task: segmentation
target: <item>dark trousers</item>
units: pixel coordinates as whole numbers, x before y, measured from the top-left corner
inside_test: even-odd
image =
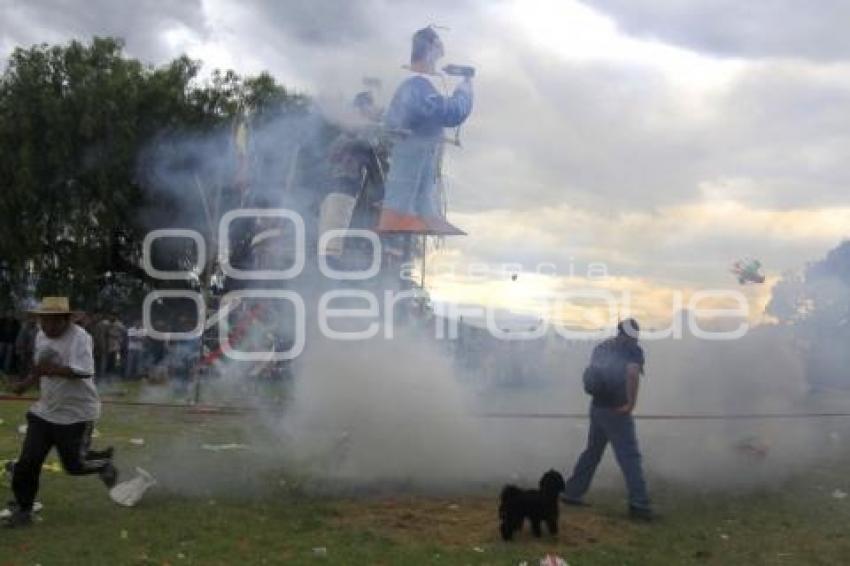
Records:
[[[15,342],[0,342],[0,370],[7,374],[11,372],[15,356]]]
[[[124,366],[124,376],[125,380],[135,379],[139,373],[141,352],[133,350],[128,350]]]
[[[31,510],[39,485],[39,480],[42,466],[51,448],[55,446],[64,470],[70,475],[84,475],[100,473],[111,461],[103,458],[103,453],[94,452],[89,449],[93,425],[91,421],[62,425],[51,423],[31,413],[26,413],[28,427],[21,454],[14,466],[12,486],[16,501],[21,510]]]
[[[638,508],[647,509],[650,505],[642,469],[642,460],[638,445],[634,421],[631,415],[622,415],[609,408],[591,407],[587,447],[580,457],[566,486],[565,495],[568,499],[581,500],[589,488],[597,467],[610,440],[616,459],[625,479],[628,491],[630,506]]]

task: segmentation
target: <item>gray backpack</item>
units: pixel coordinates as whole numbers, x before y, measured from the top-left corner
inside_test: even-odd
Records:
[[[589,365],[585,369],[583,373],[583,383],[585,392],[594,397],[602,396],[612,391],[625,376],[624,371],[624,365],[613,341],[607,340],[594,348]]]

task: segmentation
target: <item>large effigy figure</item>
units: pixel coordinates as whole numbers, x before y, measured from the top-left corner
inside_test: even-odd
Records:
[[[438,76],[434,65],[444,54],[442,42],[433,28],[427,27],[416,32],[413,37],[409,70],[415,74],[406,79],[395,92],[385,116],[385,126],[400,133],[399,138],[393,145],[390,155],[390,167],[386,182],[385,195],[378,231],[393,233],[445,233],[452,227],[446,223],[440,210],[437,192],[437,179],[443,148],[444,128],[460,126],[471,113],[473,102],[471,77],[464,77],[450,96],[443,96],[432,83],[430,77]]]

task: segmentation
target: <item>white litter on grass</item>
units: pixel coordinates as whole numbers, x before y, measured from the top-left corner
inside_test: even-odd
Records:
[[[7,507],[0,511],[0,519],[4,519],[9,518],[12,514],[12,510]],[[43,504],[37,501],[33,503],[32,513],[39,513],[43,508]]]
[[[832,493],[832,497],[835,499],[840,499],[838,500],[844,499],[848,497],[848,493],[843,491],[839,489],[835,489]]]
[[[541,559],[539,563],[540,566],[569,566],[565,559],[557,555],[553,554],[548,554]]]
[[[473,547],[473,551],[477,553],[483,553],[485,552],[483,548],[479,547],[475,546],[477,547]]]
[[[141,468],[136,467],[136,471],[138,475],[134,478],[120,483],[114,487],[109,492],[110,498],[116,503],[123,506],[130,507],[134,506],[142,497],[149,488],[156,484],[155,478],[148,472]]]
[[[24,424],[22,424],[17,427],[17,432],[22,435],[25,435],[27,431],[28,427],[28,425]]]
[[[131,438],[130,440],[129,438],[129,443],[136,446],[142,446],[145,444],[145,440],[142,438]]]
[[[312,550],[314,556],[320,557],[324,557],[327,556],[327,548],[325,547],[314,547]]]
[[[205,450],[214,452],[234,450],[247,450],[251,448],[249,445],[244,444],[232,443],[226,444],[202,444],[201,448]]]

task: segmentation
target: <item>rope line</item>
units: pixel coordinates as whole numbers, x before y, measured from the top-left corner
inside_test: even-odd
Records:
[[[726,414],[641,414],[633,415],[636,420],[657,420],[677,421],[696,420],[700,421],[717,420],[765,420],[788,419],[827,418],[843,418],[850,417],[850,412],[808,412],[804,413],[748,413]],[[588,419],[588,413],[478,413],[475,417],[489,419],[535,419],[540,420],[573,419]]]
[[[634,415],[634,419],[652,421],[715,421],[738,420],[772,420],[828,418],[850,418],[850,412],[802,412],[800,413],[751,413],[713,414],[709,413],[695,414],[642,414]],[[109,405],[183,409],[193,412],[214,414],[218,413],[241,414],[258,412],[262,409],[258,407],[231,405],[223,405],[164,403],[110,399],[102,399],[101,403]],[[475,413],[468,416],[483,419],[515,419],[538,420],[583,420],[588,418],[588,413],[528,413],[489,412],[485,413]],[[27,396],[0,395],[0,401],[36,401],[37,397]]]

